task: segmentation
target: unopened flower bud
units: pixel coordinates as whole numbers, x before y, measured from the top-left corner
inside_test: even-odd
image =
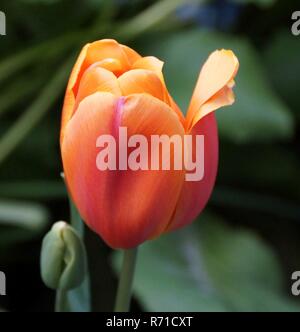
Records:
[[[69,290],[78,287],[83,281],[85,276],[87,265],[86,253],[84,245],[80,237],[74,229],[70,225],[62,221],[60,221],[55,223],[51,229],[46,235],[43,240],[41,254],[41,275],[44,282],[49,288],[56,289]]]

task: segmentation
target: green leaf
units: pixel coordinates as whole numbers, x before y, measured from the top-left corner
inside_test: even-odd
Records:
[[[168,312],[177,311],[226,311],[227,309],[223,301],[219,299],[208,279],[204,269],[201,255],[199,255],[198,248],[190,248],[184,246],[184,242],[177,242],[182,239],[177,233],[159,239],[159,240],[143,244],[139,249],[137,261],[137,266],[133,285],[135,294],[145,309],[149,311],[164,311]],[[115,267],[121,267],[121,256],[119,251],[114,258]],[[190,249],[192,249],[193,252],[190,258]]]
[[[0,202],[0,241],[1,247],[14,244],[23,241],[27,240],[35,236],[44,230],[47,225],[49,221],[49,217],[47,209],[41,205],[36,203],[28,202],[22,202],[10,200],[5,200],[1,199]]]
[[[0,200],[0,224],[7,224],[13,226],[17,226],[22,227],[33,230],[33,231],[41,229],[41,225],[43,227],[48,219],[48,214],[46,209],[42,206],[36,203],[24,202],[19,202],[7,200]]]
[[[192,3],[196,1],[201,3],[204,0],[163,0],[156,2],[129,20],[114,32],[113,31],[113,36],[123,41],[127,41],[132,40],[138,36],[148,31],[149,31],[162,21],[167,22],[166,18],[175,12],[177,8],[188,3]]]
[[[56,180],[27,180],[25,181],[22,180],[18,181],[0,181],[0,195],[10,198],[35,199],[40,200],[45,199],[51,199],[66,198],[66,190],[64,185],[62,181]],[[47,188],[47,190],[44,189]]]
[[[300,119],[300,116],[298,110],[299,101],[300,71],[300,64],[299,59],[300,47],[299,38],[295,37],[289,30],[284,29],[277,33],[269,44],[264,53],[264,62],[270,78],[274,86],[278,93],[294,111],[295,115]]]
[[[141,246],[138,259],[134,285],[135,294],[147,310],[156,311],[291,311],[300,309],[297,305],[282,294],[282,274],[276,258],[268,246],[250,232],[243,230],[235,230],[225,225],[218,218],[204,213],[199,224],[194,224],[187,229],[164,236],[152,242],[148,242]]]
[[[7,156],[15,149],[38,123],[56,100],[60,94],[67,78],[73,57],[67,60],[59,69],[47,85],[40,93],[35,100],[19,118],[6,132],[0,139],[0,163],[4,161]]]
[[[165,75],[168,86],[172,95],[184,112],[188,106],[200,68],[211,52],[220,48],[232,49],[240,60],[240,68],[237,76],[235,89],[236,101],[233,106],[216,111],[219,122],[220,134],[224,137],[238,143],[253,141],[257,142],[272,141],[276,139],[287,139],[293,135],[293,121],[290,111],[272,90],[266,77],[258,55],[250,43],[245,39],[233,37],[209,31],[190,30],[153,41],[150,52],[165,61]]]
[[[251,191],[246,191],[240,190],[232,187],[216,186],[214,190],[213,194],[211,198],[211,202],[223,207],[228,208],[237,209],[242,208],[250,211],[260,212],[271,216],[274,218],[291,219],[296,221],[300,221],[300,208],[298,204],[282,197],[280,197],[263,193]]]
[[[50,5],[57,2],[62,1],[60,0],[20,0],[20,1],[25,3],[28,4],[48,4]]]
[[[233,230],[213,217],[208,218],[204,216],[204,222],[199,228],[200,242],[207,270],[215,286],[226,302],[230,304],[235,311],[293,311],[300,310],[300,307],[283,295],[282,289],[283,281],[281,270],[276,257],[268,246],[261,241],[255,234],[244,230]],[[190,229],[190,237],[194,236]]]
[[[41,78],[36,77],[30,82],[28,82],[28,78],[24,79],[23,77],[14,81],[3,91],[1,91],[0,100],[1,100],[0,109],[0,116],[3,116],[4,113],[9,110],[14,106],[23,101],[35,91],[37,90],[41,83]]]

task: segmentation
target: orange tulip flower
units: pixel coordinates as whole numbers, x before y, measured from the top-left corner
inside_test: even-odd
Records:
[[[66,183],[72,198],[86,224],[103,238],[106,243],[114,248],[132,248],[163,233],[177,229],[192,222],[205,206],[211,194],[216,177],[218,161],[218,137],[216,121],[213,112],[220,107],[232,104],[235,100],[232,90],[239,63],[233,52],[228,50],[220,50],[212,52],[201,71],[185,118],[167,90],[162,73],[163,62],[152,56],[143,57],[130,48],[120,44],[113,40],[106,39],[87,44],[82,50],[71,74],[67,88],[63,108],[60,144]],[[95,166],[99,149],[96,145],[97,137],[109,134],[118,139],[118,131],[119,127],[126,127],[129,135],[140,134],[150,139],[151,134],[164,135],[204,135],[204,176],[202,180],[193,182],[185,181],[185,170],[105,170],[101,171]],[[195,149],[189,153],[195,154]]]

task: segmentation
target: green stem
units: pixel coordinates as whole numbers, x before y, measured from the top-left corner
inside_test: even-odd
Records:
[[[57,289],[56,293],[55,306],[55,312],[65,312],[65,304],[67,291],[61,289]]]
[[[115,312],[128,312],[130,307],[131,294],[136,262],[137,252],[138,248],[132,248],[134,249],[124,250],[123,255],[123,263],[119,283],[118,288],[115,308]]]
[[[77,209],[70,196],[69,197],[70,212],[71,220],[71,224],[81,237],[84,241],[84,225],[78,212]]]
[[[91,296],[90,287],[91,289],[90,280],[90,276],[89,269],[87,269],[85,278],[82,284],[78,288],[71,290],[68,294],[67,299],[69,306],[71,312],[91,312]],[[71,224],[81,237],[81,238],[84,243],[84,234],[85,230],[84,228],[84,224],[77,210],[77,209],[72,200],[69,196],[71,219]],[[79,304],[80,302],[80,306],[74,306],[74,298]]]

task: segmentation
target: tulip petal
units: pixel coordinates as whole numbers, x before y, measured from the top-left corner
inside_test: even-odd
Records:
[[[65,135],[61,144],[61,151],[64,171],[66,183],[74,202],[78,208],[82,217],[92,228],[96,227],[96,221],[93,217],[93,211],[91,207],[95,207],[97,196],[93,191],[98,191],[95,187],[95,181],[104,179],[98,176],[102,174],[96,169],[96,140],[99,135],[104,134],[108,134],[112,131],[115,108],[117,108],[117,99],[111,93],[100,93],[98,92],[84,99],[80,104],[77,111],[67,125],[65,129]],[[105,182],[101,182],[101,186],[105,186]]]
[[[181,188],[184,175],[184,171],[176,171],[116,170],[99,171],[96,166],[96,159],[100,149],[96,147],[96,141],[100,134],[110,134],[118,138],[116,130],[120,126],[128,128],[128,136],[135,134],[143,134],[149,139],[151,134],[184,135],[184,130],[175,113],[164,103],[146,94],[132,95],[125,97],[117,98],[110,94],[98,92],[85,98],[80,104],[76,112],[67,125],[64,139],[62,143],[62,156],[67,185],[73,199],[82,217],[90,227],[102,237],[111,247],[120,248],[128,248],[133,247],[152,237],[159,235],[166,227],[174,211]],[[119,144],[125,144],[121,140]]]
[[[162,83],[165,88],[164,91],[165,94],[163,100],[175,111],[179,118],[182,124],[185,125],[185,120],[178,106],[173,99],[169,93],[166,86],[163,75],[162,71],[164,63],[162,61],[155,57],[151,56],[149,56],[141,58],[134,63],[132,67],[134,69],[144,69],[152,71],[159,77]]]
[[[137,60],[141,58],[141,56],[135,51],[131,48],[125,45],[120,45],[123,50],[125,53],[130,64],[133,65]]]
[[[152,71],[157,74],[157,75],[163,82],[164,83],[163,79],[162,70],[164,63],[160,60],[155,57],[151,56],[147,56],[139,59],[133,64],[132,69],[144,69]]]
[[[91,65],[86,71],[93,68],[98,67],[103,68],[113,73],[116,77],[120,76],[123,72],[123,69],[121,64],[119,60],[112,58],[107,58],[103,60],[102,60]]]
[[[81,79],[77,95],[76,97],[75,110],[80,102],[86,97],[96,92],[109,92],[117,96],[121,96],[121,92],[117,78],[113,73],[103,68],[94,66],[94,67],[87,69],[83,75]]]
[[[217,125],[214,114],[211,113],[207,115],[193,127],[190,134],[195,135],[204,135],[204,176],[202,180],[198,181],[185,181],[182,187],[181,193],[176,208],[174,215],[171,222],[165,231],[172,231],[189,224],[199,215],[204,208],[212,192],[214,185],[217,172],[218,162],[218,140]],[[193,146],[193,155],[195,155],[195,146]]]
[[[141,234],[146,239],[157,237],[164,231],[172,216],[180,193],[184,178],[184,170],[175,170],[171,168],[170,170],[129,171],[122,181],[117,184],[121,186],[118,200],[120,208],[117,210],[119,215],[116,219],[122,218],[123,222],[115,224],[115,230],[111,230],[112,234],[120,227],[120,233],[128,231],[128,241],[130,247],[132,242],[136,244],[135,234],[140,234],[140,243],[141,241]],[[184,129],[176,115],[167,105],[152,97],[147,95],[131,95],[126,98],[122,115],[121,125],[128,128],[128,136],[135,134],[140,134],[148,138],[149,143],[151,139],[151,135],[166,135],[170,137],[174,135],[179,135],[183,140]],[[160,151],[160,158],[162,158],[162,151]],[[171,150],[171,160],[173,155]]]
[[[63,108],[62,112],[61,125],[60,142],[62,142],[66,125],[72,116],[74,111],[75,99],[75,95],[73,89],[76,84],[78,80],[78,77],[81,71],[82,65],[85,59],[89,44],[88,44],[83,47],[83,48],[80,53],[76,62],[71,72],[65,95]]]
[[[232,89],[227,86],[224,87],[224,88],[219,91],[205,103],[201,106],[200,111],[196,112],[193,119],[191,124],[192,128],[197,122],[208,114],[220,108],[225,106],[232,105],[234,102],[235,98]]]
[[[172,109],[177,115],[184,128],[186,128],[186,120],[181,111],[179,107],[173,99],[172,97],[166,89],[166,93],[165,98],[166,102]]]
[[[123,95],[125,96],[130,94],[141,93],[147,93],[165,102],[165,91],[164,87],[162,83],[158,77],[154,72],[147,70],[138,69],[134,69],[127,72],[122,75],[118,78],[119,85]]]
[[[222,106],[232,104],[234,97],[231,89],[232,85],[233,79],[237,72],[239,64],[237,59],[233,52],[228,50],[219,50],[221,51],[216,51],[211,54],[201,70],[191,101],[187,115],[187,130],[188,130],[207,114]],[[207,102],[210,106],[204,106]]]
[[[119,60],[121,64],[125,71],[130,69],[130,63],[128,58],[123,48],[115,40],[111,39],[103,39],[90,44],[87,52],[85,62],[87,66],[94,63],[101,61],[108,58],[111,58]]]

